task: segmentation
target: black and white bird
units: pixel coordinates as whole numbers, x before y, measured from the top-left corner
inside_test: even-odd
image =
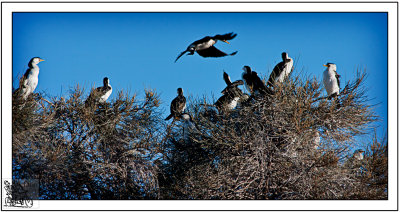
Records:
[[[357,160],[363,160],[364,158],[363,154],[365,151],[361,149],[356,149],[358,150],[355,150],[353,154],[353,158]]]
[[[242,91],[236,86],[243,85],[243,81],[241,80],[237,80],[234,82],[231,81],[229,75],[225,72],[224,71],[223,76],[223,77],[227,85],[227,87],[220,93],[224,94],[218,99],[214,105],[215,105],[220,113],[227,110],[231,110],[235,108],[237,106],[238,102],[243,94]]]
[[[95,89],[91,92],[88,98],[85,102],[86,107],[87,106],[90,104],[97,102],[101,103],[105,103],[107,99],[108,99],[112,92],[112,88],[110,84],[109,83],[109,78],[107,77],[106,76],[103,80],[103,86]]]
[[[235,90],[237,89],[233,89],[227,92],[220,97],[214,104],[220,113],[224,113],[222,112],[227,111],[233,110],[236,107],[239,100],[242,94],[241,93],[240,89]]]
[[[244,66],[242,69],[244,70],[242,77],[247,89],[250,91],[251,95],[259,95],[259,94],[263,95],[268,94],[272,94],[272,92],[264,83],[258,76],[256,72],[251,70],[252,69],[248,66]]]
[[[270,76],[267,84],[270,86],[274,86],[276,81],[277,82],[282,83],[289,75],[293,69],[293,59],[289,57],[287,53],[283,51],[282,56],[282,61],[277,64],[274,68]]]
[[[185,51],[184,51],[176,58],[175,62],[182,56],[187,52],[189,52],[188,56],[189,55],[193,55],[196,51],[200,56],[205,57],[219,57],[230,56],[234,55],[238,52],[236,51],[232,53],[228,54],[217,49],[214,45],[218,40],[222,41],[229,44],[228,40],[235,38],[237,34],[233,33],[222,34],[224,35],[207,36],[190,44]]]
[[[176,118],[180,118],[186,107],[186,99],[183,94],[183,90],[182,88],[178,88],[177,90],[178,96],[172,100],[170,107],[170,115],[164,120],[168,120],[172,118],[172,117]],[[186,117],[181,117],[184,118]]]
[[[34,57],[29,61],[28,66],[29,67],[26,71],[23,77],[20,82],[19,91],[23,99],[26,99],[36,88],[38,84],[38,80],[39,70],[38,63],[39,63],[44,60],[39,57]]]
[[[340,75],[337,74],[336,70],[337,68],[335,64],[331,63],[327,63],[326,65],[322,65],[328,68],[323,72],[323,82],[329,99],[338,95],[339,95],[340,89],[340,79],[339,81]]]

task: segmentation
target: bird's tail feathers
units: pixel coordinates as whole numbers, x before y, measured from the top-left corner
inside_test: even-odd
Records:
[[[165,119],[166,121],[172,118],[173,116],[173,114],[171,114]]]

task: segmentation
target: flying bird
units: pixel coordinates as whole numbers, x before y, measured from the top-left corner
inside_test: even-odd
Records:
[[[219,40],[229,44],[228,40],[235,38],[237,34],[236,34],[232,32],[231,33],[223,34],[224,35],[207,36],[190,44],[185,51],[184,51],[176,58],[175,62],[187,52],[189,52],[188,56],[189,55],[193,55],[196,51],[200,56],[205,57],[220,57],[236,55],[237,51],[234,52],[229,54],[223,52],[214,47],[214,44]]]
[[[248,66],[244,66],[243,68],[244,72],[243,71],[242,77],[247,89],[250,91],[251,95],[256,95],[260,94],[263,95],[268,94],[272,94],[272,92],[263,82],[258,76],[256,72],[251,70],[252,69]]]
[[[112,88],[110,84],[109,83],[109,78],[107,77],[106,76],[103,80],[103,86],[95,89],[91,92],[89,96],[85,102],[85,105],[88,106],[94,102],[105,103],[107,99],[108,99],[112,92]]]
[[[186,107],[186,99],[183,94],[183,90],[182,88],[178,88],[177,90],[178,96],[172,100],[170,107],[170,115],[164,120],[168,120],[172,118],[172,117],[176,118],[180,118]],[[186,117],[181,117],[184,118]]]
[[[327,63],[326,65],[322,65],[328,68],[323,72],[323,82],[328,95],[329,100],[330,99],[339,95],[340,89],[340,79],[339,81],[340,75],[337,74],[336,69],[336,65],[332,63]]]
[[[282,56],[282,61],[277,64],[274,68],[270,76],[267,84],[270,86],[274,86],[276,81],[281,83],[286,79],[293,69],[293,59],[289,57],[287,53],[283,51]]]
[[[25,99],[36,89],[36,88],[38,84],[38,80],[39,70],[38,63],[39,63],[44,60],[39,57],[34,57],[29,61],[28,66],[30,68],[28,68],[20,81],[20,83],[18,91],[24,100]]]

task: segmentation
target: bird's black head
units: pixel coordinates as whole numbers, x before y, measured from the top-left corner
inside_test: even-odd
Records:
[[[250,73],[251,72],[251,68],[250,67],[246,65],[247,66],[245,66],[241,69],[244,70],[245,73]]]
[[[182,88],[178,88],[177,91],[178,95],[183,95],[183,89]]]
[[[282,52],[281,56],[282,54],[282,60],[284,61],[288,58],[288,54],[286,52]]]
[[[108,77],[104,77],[103,82],[104,86],[107,86],[109,83],[109,78]]]
[[[39,57],[34,57],[32,58],[31,59],[28,64],[28,65],[31,69],[33,64],[37,64],[42,61],[45,61]]]
[[[329,68],[330,67],[336,67],[336,64],[332,63],[328,63],[324,65],[322,65]]]

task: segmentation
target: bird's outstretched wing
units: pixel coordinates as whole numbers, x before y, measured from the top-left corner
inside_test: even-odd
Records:
[[[237,86],[242,85],[244,84],[242,80],[238,80],[229,85],[223,90],[220,92],[223,94],[227,94],[227,93],[232,91],[236,89],[238,89]]]
[[[230,55],[234,55],[238,52],[237,51],[230,54],[227,54],[219,50],[213,46],[210,47],[206,49],[200,50],[195,51],[201,56],[204,57],[221,57]]]
[[[236,37],[237,35],[236,33],[230,32],[232,33],[227,33],[222,35],[218,35],[214,36],[219,38],[217,39],[226,40],[230,40]]]
[[[223,74],[223,76],[224,80],[228,86],[232,84],[232,83],[229,76],[225,71]]]
[[[179,56],[176,58],[175,62],[175,64],[177,60],[181,57],[187,52],[188,52],[188,50],[184,50],[186,51],[181,52]]]
[[[237,80],[235,81],[230,85],[235,87],[241,85],[242,85],[245,83],[241,80]]]

